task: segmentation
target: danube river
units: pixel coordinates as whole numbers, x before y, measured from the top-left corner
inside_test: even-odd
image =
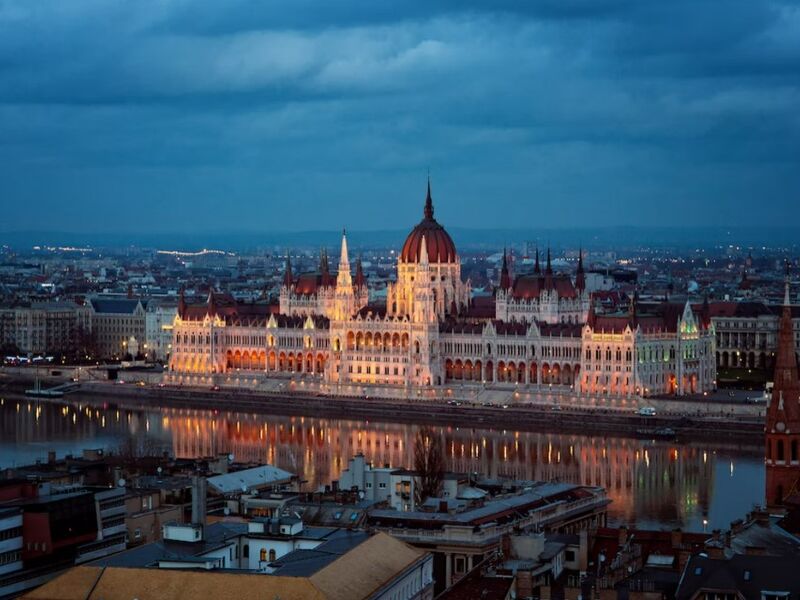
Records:
[[[336,480],[352,455],[360,452],[377,465],[412,466],[415,425],[387,422],[280,416],[166,408],[143,411],[94,402],[58,404],[25,400],[0,400],[0,469],[45,460],[49,449],[59,456],[78,454],[87,447],[154,455],[166,452],[181,459],[232,453],[237,461],[269,463],[301,475],[309,491]],[[698,439],[684,444],[616,437],[491,429],[436,427],[444,445],[450,471],[476,472],[493,477],[563,481],[604,486],[613,502],[608,516],[611,523],[642,527],[669,528],[679,527],[695,531],[724,527],[763,500],[764,472],[761,446],[718,443]]]

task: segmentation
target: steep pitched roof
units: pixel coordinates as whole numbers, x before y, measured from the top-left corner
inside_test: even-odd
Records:
[[[424,553],[384,533],[379,532],[310,577],[310,581],[331,600],[349,600],[369,597],[405,569],[421,558]]]

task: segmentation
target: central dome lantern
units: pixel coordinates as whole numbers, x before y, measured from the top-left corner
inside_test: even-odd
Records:
[[[424,218],[411,232],[408,236],[401,251],[400,260],[405,263],[418,263],[420,259],[421,247],[424,239],[429,263],[456,263],[457,257],[454,242],[443,226],[438,223],[433,216],[434,212],[429,178],[427,188],[427,194],[424,209]]]

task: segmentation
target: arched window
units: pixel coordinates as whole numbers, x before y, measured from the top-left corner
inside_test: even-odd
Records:
[[[779,461],[784,461],[785,459],[784,448],[783,440],[778,440],[777,443],[777,453],[776,460]]]
[[[276,559],[276,553],[275,549],[270,549],[269,552],[269,560],[270,562],[274,562]]]

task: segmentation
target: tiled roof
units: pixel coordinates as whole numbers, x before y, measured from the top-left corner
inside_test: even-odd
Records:
[[[331,600],[350,600],[373,597],[376,592],[421,558],[425,553],[380,531],[313,575],[308,579]]]
[[[512,290],[513,297],[517,299],[525,299],[538,298],[544,289],[554,289],[560,298],[573,298],[577,297],[577,291],[568,275],[560,275],[549,277],[545,275],[535,274],[528,274],[519,276],[515,279]]]

